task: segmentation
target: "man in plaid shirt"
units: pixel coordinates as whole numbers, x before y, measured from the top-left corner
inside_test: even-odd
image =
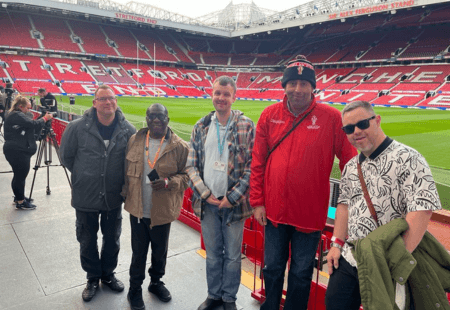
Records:
[[[248,193],[250,174],[251,157],[254,135],[254,123],[240,111],[230,109],[236,98],[236,85],[233,79],[227,76],[220,76],[213,84],[212,100],[215,110],[199,120],[195,126],[191,135],[189,156],[186,166],[193,192],[193,205],[194,211],[201,220],[203,238],[207,254],[206,265],[208,296],[206,300],[199,306],[198,310],[210,310],[222,304],[225,310],[237,309],[235,302],[240,283],[241,269],[241,249],[245,219],[249,218],[253,213],[248,201]]]

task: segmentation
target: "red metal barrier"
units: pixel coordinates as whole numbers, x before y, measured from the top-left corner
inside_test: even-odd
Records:
[[[58,142],[58,146],[60,144],[62,135],[68,123],[69,122],[60,119],[54,118],[52,121],[52,128],[55,133],[57,142]],[[34,119],[38,118],[41,114],[41,113],[36,111],[32,111]]]

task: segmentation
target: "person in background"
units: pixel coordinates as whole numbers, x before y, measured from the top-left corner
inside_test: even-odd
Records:
[[[32,210],[36,208],[36,205],[32,204],[30,199],[25,197],[25,181],[30,169],[30,163],[31,157],[37,152],[37,147],[35,137],[35,133],[40,131],[44,126],[45,123],[53,118],[51,114],[47,113],[41,118],[34,120],[27,115],[31,107],[30,101],[26,98],[18,95],[13,102],[7,118],[4,124],[4,132],[5,142],[3,146],[3,150],[5,157],[11,166],[14,174],[11,185],[14,195],[14,201],[17,209],[26,210]]]

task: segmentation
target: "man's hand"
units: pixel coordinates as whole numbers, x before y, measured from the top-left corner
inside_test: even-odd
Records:
[[[267,221],[265,207],[263,206],[258,206],[254,209],[254,213],[253,214],[255,218],[258,222],[259,224],[263,226],[267,225]]]
[[[339,266],[339,259],[341,255],[341,252],[339,248],[335,247],[331,247],[327,256],[328,273],[330,276],[333,272],[333,266],[336,270]]]
[[[221,201],[216,198],[212,193],[206,200],[206,202],[212,205],[216,205],[219,206],[221,202]]]
[[[156,191],[165,189],[165,180],[163,179],[158,179],[156,180],[151,182],[151,186],[153,190],[157,190]]]
[[[224,196],[224,197],[221,201],[220,199],[219,209],[226,208],[231,208],[233,207],[229,201],[228,200],[226,196]]]

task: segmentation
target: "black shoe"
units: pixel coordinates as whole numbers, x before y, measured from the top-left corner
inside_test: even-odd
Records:
[[[223,305],[224,310],[237,310],[236,303],[234,302],[224,302]]]
[[[156,295],[161,301],[166,302],[170,301],[172,298],[171,294],[165,286],[164,282],[160,281],[156,282],[151,282],[148,288],[149,292],[150,292]]]
[[[129,302],[130,306],[132,310],[141,310],[145,309],[145,305],[143,301],[142,294],[142,290],[141,288],[135,289],[130,288],[128,294],[127,293],[127,298]]]
[[[209,298],[207,298],[198,308],[197,310],[212,310],[217,307],[223,304],[223,302],[220,298],[220,300],[216,300]]]
[[[112,290],[118,292],[122,292],[124,289],[124,285],[121,281],[116,278],[114,274],[113,274],[108,277],[109,278],[103,279],[101,280],[102,284],[103,284],[107,286]]]
[[[26,200],[25,200],[21,203],[16,202],[16,209],[27,210],[32,210],[36,209],[36,205],[35,205],[31,203]]]
[[[98,279],[94,279],[92,280],[88,280],[87,284],[85,288],[82,293],[82,297],[85,302],[89,302],[94,297],[99,286],[99,282]]]
[[[34,199],[25,197],[24,199],[29,202],[31,203],[35,200]],[[16,197],[14,195],[14,200],[13,204],[16,204],[18,201]]]

